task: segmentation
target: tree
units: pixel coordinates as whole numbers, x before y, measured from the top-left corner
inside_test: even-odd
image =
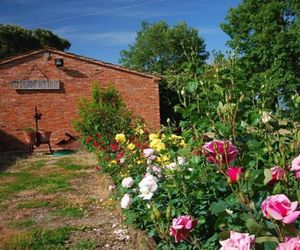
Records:
[[[252,91],[255,91],[261,88],[272,94],[269,98],[269,106],[273,109],[280,103],[280,99],[284,97],[284,102],[288,105],[291,100],[291,96],[295,94],[295,90],[299,91],[300,85],[300,22],[299,18],[300,8],[300,2],[297,0],[266,0],[262,1],[252,0],[245,0],[236,8],[231,8],[226,17],[226,21],[221,25],[222,29],[231,37],[227,44],[237,52],[240,58],[240,64],[244,71],[245,76]]]
[[[208,56],[208,54],[205,49],[205,45],[204,40],[198,35],[198,30],[190,27],[184,22],[179,23],[171,27],[163,21],[151,24],[146,22],[142,22],[141,29],[137,32],[137,36],[133,45],[130,45],[128,50],[122,50],[121,53],[120,63],[125,66],[140,71],[150,73],[155,73],[164,76],[166,72],[171,70],[178,72],[183,68],[184,63],[188,62],[189,57],[197,58],[197,65],[203,65]],[[166,121],[167,118],[174,118],[173,106],[179,102],[177,96],[176,92],[167,87],[163,79],[160,84],[161,118],[162,122]]]
[[[0,59],[12,56],[26,52],[31,50],[38,49],[48,46],[49,47],[53,47],[63,51],[69,49],[71,45],[70,42],[56,35],[48,30],[40,29],[32,30],[28,30],[18,26],[12,25],[6,25],[0,24]]]

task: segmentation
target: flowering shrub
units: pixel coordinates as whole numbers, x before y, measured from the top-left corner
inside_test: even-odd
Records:
[[[105,147],[99,142],[102,142],[103,136],[107,141],[113,135],[120,131],[124,131],[126,133],[131,133],[132,129],[131,125],[133,120],[134,120],[132,114],[127,110],[121,97],[113,86],[109,85],[107,89],[100,88],[98,84],[94,83],[91,94],[92,98],[91,99],[83,98],[78,102],[78,107],[79,119],[74,122],[74,128],[81,133],[81,137],[83,144],[87,150],[92,151],[95,149]]]
[[[91,138],[87,137],[86,141],[95,148],[102,171],[110,174],[115,182],[115,195],[127,221],[148,232],[155,240],[159,249],[200,249],[208,250],[221,249],[225,250],[236,249],[297,249],[299,245],[300,192],[299,188],[300,170],[300,124],[285,116],[290,110],[285,112],[267,110],[263,93],[248,97],[243,96],[243,86],[231,80],[231,68],[225,68],[227,76],[219,75],[219,71],[212,69],[212,73],[217,77],[208,82],[188,82],[186,91],[181,91],[182,95],[183,107],[176,107],[181,111],[183,118],[181,122],[182,132],[181,136],[172,133],[169,127],[159,133],[149,133],[141,124],[132,132],[115,131],[115,133],[102,136],[95,134]]]
[[[188,249],[192,248],[207,249],[244,249],[265,248],[274,249],[281,246],[286,241],[286,237],[291,237],[297,235],[299,224],[297,219],[300,215],[297,198],[297,179],[293,172],[292,165],[277,166],[264,169],[254,169],[247,164],[248,158],[244,161],[239,158],[241,150],[229,140],[214,140],[203,142],[201,147],[190,139],[188,144],[183,137],[171,133],[149,134],[142,127],[136,130],[134,137],[123,134],[116,134],[108,144],[99,144],[106,145],[105,149],[99,151],[98,156],[104,172],[110,173],[116,183],[117,189],[116,194],[128,222],[148,231],[158,243],[158,248],[168,248]]]

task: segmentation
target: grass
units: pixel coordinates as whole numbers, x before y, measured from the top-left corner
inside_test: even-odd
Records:
[[[29,250],[64,249],[66,242],[75,228],[61,227],[53,229],[45,228],[40,228],[41,225],[35,216],[40,214],[38,209],[47,208],[47,224],[48,222],[48,217],[59,216],[62,221],[64,216],[70,220],[79,220],[87,213],[81,207],[77,207],[73,204],[69,204],[61,192],[65,192],[73,190],[71,181],[79,177],[81,178],[88,174],[79,170],[86,169],[87,166],[78,164],[73,158],[58,159],[57,164],[52,161],[48,165],[48,160],[39,158],[35,161],[31,159],[18,162],[16,166],[9,169],[5,172],[0,172],[0,211],[5,211],[9,208],[14,210],[9,217],[13,218],[17,214],[27,213],[27,211],[21,209],[36,209],[37,213],[34,211],[28,211],[28,218],[16,220],[14,219],[4,220],[4,225],[9,229],[6,234],[0,236],[0,250],[20,249]],[[87,240],[78,240],[73,247],[73,249],[95,249],[95,242]],[[43,197],[43,195],[58,192],[58,194]],[[36,192],[39,198],[35,198]],[[33,193],[27,191],[34,191]]]
[[[43,160],[34,161],[36,162],[29,163],[29,166],[30,170],[38,170],[45,166],[47,162],[45,159],[41,159]]]
[[[64,242],[68,239],[70,235],[73,230],[71,227],[61,227],[63,228],[49,229],[45,229],[43,230],[39,229],[35,229],[27,232],[23,234],[15,235],[9,238],[6,238],[3,244],[3,250],[19,250],[17,249],[44,250],[54,249],[56,250],[63,249]]]
[[[96,245],[94,241],[86,240],[79,240],[78,242],[77,240],[76,247],[75,249],[78,250],[91,250],[96,248]]]
[[[63,208],[59,208],[54,211],[53,214],[56,215],[63,217],[75,217],[73,218],[83,217],[84,215],[84,211],[82,209],[75,207],[65,207]]]
[[[36,221],[35,221],[31,219],[25,219],[23,220],[18,220],[10,224],[13,228],[20,229],[24,229],[29,228],[36,225]]]
[[[45,193],[53,193],[61,191],[68,191],[72,190],[71,188],[70,179],[75,176],[72,174],[53,173],[48,175],[42,176],[37,175],[33,173],[23,172],[19,172],[17,173],[0,173],[0,178],[4,178],[6,176],[15,176],[16,180],[3,186],[0,186],[0,201],[8,198],[12,195],[18,192],[28,190],[32,190],[36,189]]]
[[[76,171],[81,170],[85,168],[85,166],[72,162],[70,158],[63,158],[59,160],[54,164],[65,169],[66,170],[72,171]]]
[[[49,203],[51,202],[47,201],[33,200],[35,201],[30,201],[18,204],[16,207],[17,209],[32,208],[38,208],[47,207],[51,204]]]
[[[81,170],[84,168],[82,165],[74,164],[71,163],[71,164],[64,165],[63,168],[66,170],[74,171]]]

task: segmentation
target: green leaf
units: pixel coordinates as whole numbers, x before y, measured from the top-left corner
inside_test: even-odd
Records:
[[[194,167],[199,165],[199,164],[201,160],[202,159],[198,156],[193,156],[190,161],[191,165],[195,166]]]
[[[274,250],[278,245],[278,243],[274,241],[265,241],[267,242],[263,242],[264,246],[264,250]]]
[[[200,216],[198,219],[198,223],[196,224],[200,225],[205,224],[206,221],[204,216]]]
[[[264,184],[267,185],[272,179],[272,170],[270,169],[264,169],[264,177],[265,175]]]
[[[224,90],[223,88],[216,84],[213,84],[214,87],[217,94],[221,96],[223,96]]]
[[[273,191],[272,193],[275,194],[281,194],[282,192],[282,184],[279,182],[274,186]]]
[[[220,179],[218,182],[217,186],[218,190],[222,192],[226,192],[228,186],[227,182],[223,179]]]
[[[257,237],[255,241],[255,243],[259,243],[257,244],[268,242],[274,242],[278,243],[278,239],[274,236],[260,236],[262,237]],[[272,250],[274,249],[273,247]]]
[[[217,202],[213,202],[210,207],[210,211],[214,214],[218,214],[224,212],[229,206],[230,205],[226,202],[222,200],[221,200]]]
[[[298,202],[300,203],[300,190],[298,188],[297,193]]]
[[[247,143],[248,146],[251,151],[258,151],[261,147],[262,145],[263,144],[255,140],[249,140]]]
[[[230,236],[230,231],[222,231],[224,232],[220,232],[218,235],[219,240],[225,240],[229,238]]]
[[[215,125],[216,127],[223,136],[227,136],[229,134],[230,128],[225,125],[221,122],[216,122]]]
[[[261,224],[259,224],[256,220],[252,218],[248,218],[246,221],[246,225],[250,234],[260,235],[266,228]]]
[[[198,83],[197,81],[191,81],[193,82],[188,82],[186,88],[189,93],[193,93],[196,92],[197,89],[199,84]]]

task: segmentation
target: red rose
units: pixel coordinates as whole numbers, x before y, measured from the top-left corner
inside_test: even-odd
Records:
[[[86,139],[86,143],[90,143],[93,139],[92,136],[88,136]]]
[[[111,146],[111,150],[112,152],[116,152],[118,150],[119,146],[119,144],[117,143],[112,143]]]
[[[232,166],[227,169],[226,174],[228,177],[229,184],[230,183],[237,183],[239,181],[240,177],[240,176],[242,173],[242,167],[234,167]]]

